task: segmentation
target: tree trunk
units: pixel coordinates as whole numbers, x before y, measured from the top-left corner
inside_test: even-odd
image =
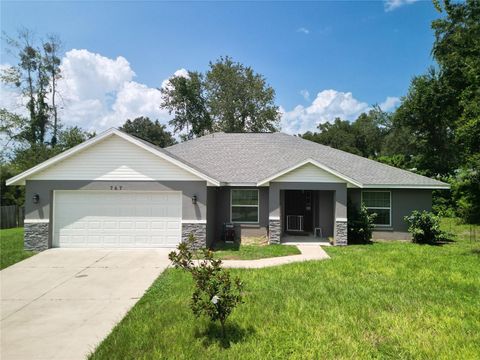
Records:
[[[224,340],[226,337],[225,323],[225,319],[221,319],[220,321],[221,325],[222,337]]]

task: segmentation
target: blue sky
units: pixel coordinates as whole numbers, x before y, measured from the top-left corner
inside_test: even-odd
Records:
[[[67,113],[84,101],[98,101],[91,111],[103,112],[110,120],[98,117],[94,122],[84,119],[77,113],[69,117],[69,121],[98,129],[123,122],[122,116],[132,116],[143,110],[166,123],[168,116],[140,103],[158,98],[149,90],[161,86],[163,81],[179,69],[206,70],[209,62],[223,55],[229,55],[264,75],[277,92],[277,102],[288,115],[282,121],[289,132],[308,129],[337,115],[351,120],[371,104],[382,103],[390,96],[389,109],[399,102],[394,99],[406,94],[412,75],[423,73],[432,62],[430,52],[433,39],[430,22],[439,15],[430,1],[393,0],[389,2],[376,1],[306,2],[231,2],[223,3],[213,2],[175,3],[153,2],[2,2],[2,30],[12,35],[21,25],[32,29],[40,36],[49,33],[58,33],[65,44],[65,53],[73,49],[85,50],[85,53],[70,53],[70,67],[64,72],[71,75],[70,88],[78,88],[74,79],[83,76],[78,73],[102,63],[101,69],[111,66],[114,72],[123,74],[118,83],[103,86],[93,91],[100,99],[88,99],[87,94],[72,94],[72,100],[65,107]],[[136,109],[117,110],[126,106],[118,100],[120,92],[131,100],[131,93],[124,92],[127,83],[136,89],[135,96],[142,97],[142,91],[148,95],[129,105]],[[16,61],[2,51],[1,64],[12,64]],[[94,74],[88,77],[93,88],[97,86]],[[118,57],[122,57],[127,63],[118,64]]]

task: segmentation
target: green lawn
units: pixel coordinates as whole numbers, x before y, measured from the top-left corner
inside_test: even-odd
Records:
[[[228,244],[222,243],[216,245],[214,249],[214,258],[225,260],[251,260],[265,258],[300,254],[299,250],[296,246],[288,245],[248,245]]]
[[[35,254],[36,252],[24,250],[23,233],[23,228],[14,228],[10,229],[0,229],[0,270],[5,268],[29,257]]]
[[[160,359],[164,358],[187,359],[315,359],[319,358],[336,359],[378,358],[407,359],[479,359],[480,353],[480,240],[474,245],[466,237],[467,226],[456,226],[450,221],[445,223],[446,227],[461,235],[457,242],[441,246],[418,245],[401,242],[326,248],[333,259],[324,261],[299,263],[258,270],[234,270],[246,283],[246,302],[234,311],[228,321],[229,343],[219,341],[219,326],[211,326],[205,318],[195,319],[188,307],[193,284],[188,274],[176,269],[169,269],[159,277],[145,295],[96,350],[90,359]]]

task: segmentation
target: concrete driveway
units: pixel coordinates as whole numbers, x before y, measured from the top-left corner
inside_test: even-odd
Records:
[[[84,359],[138,300],[162,271],[169,265],[168,257],[169,249],[144,249],[118,250],[96,249],[50,249],[5,269],[0,272],[1,290],[1,331],[0,356],[1,360],[18,359],[56,359],[69,360]]]

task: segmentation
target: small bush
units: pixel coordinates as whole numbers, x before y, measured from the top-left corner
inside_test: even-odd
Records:
[[[347,225],[348,229],[348,242],[351,244],[367,244],[371,242],[372,232],[374,227],[373,223],[377,214],[369,214],[365,206],[362,204],[360,208],[358,208],[352,204],[348,202],[348,221]]]
[[[435,244],[440,242],[451,241],[451,236],[440,229],[440,221],[439,217],[430,212],[426,211],[419,212],[415,210],[409,216],[405,216],[404,219],[408,225],[408,230],[412,235],[412,242],[422,244]]]
[[[243,285],[238,277],[232,279],[229,272],[221,267],[222,261],[213,259],[213,252],[207,249],[202,249],[203,256],[201,260],[198,256],[199,251],[192,250],[195,242],[195,237],[191,234],[188,241],[180,243],[177,248],[178,252],[173,251],[169,254],[169,258],[173,263],[175,267],[183,269],[190,272],[195,282],[195,289],[192,296],[191,303],[191,309],[195,316],[206,315],[213,321],[220,321],[222,332],[222,337],[225,338],[225,323],[228,317],[236,306],[243,302]],[[194,254],[198,257],[194,260]]]

